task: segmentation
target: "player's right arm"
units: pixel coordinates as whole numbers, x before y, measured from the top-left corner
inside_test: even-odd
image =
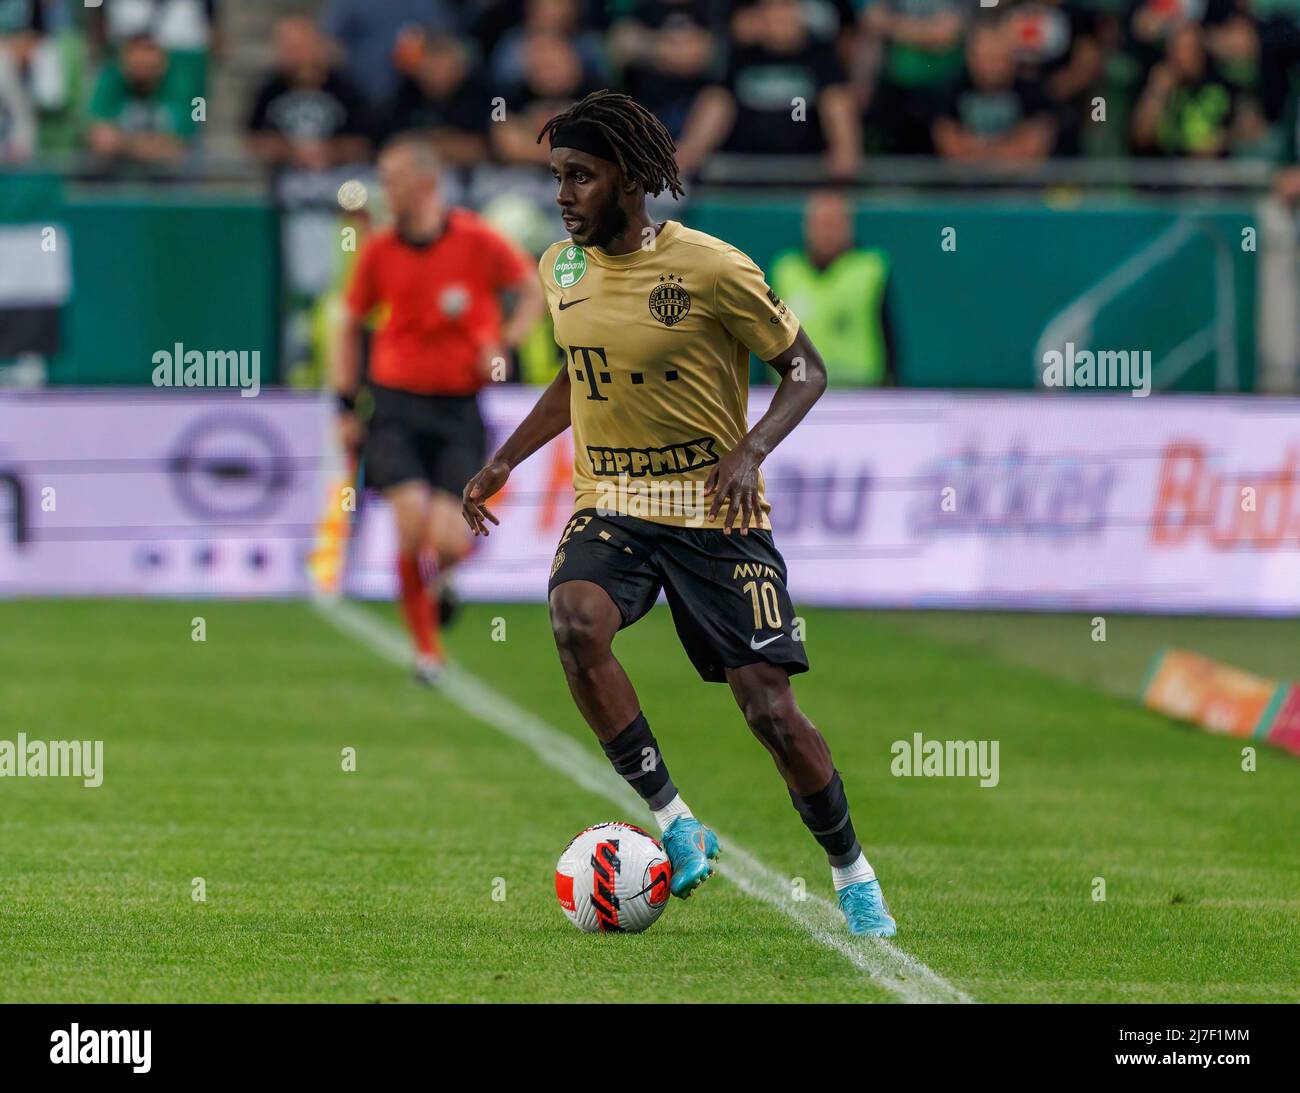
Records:
[[[570,382],[567,368],[562,367],[529,413],[496,452],[486,466],[471,479],[464,489],[462,501],[463,516],[475,535],[489,535],[487,523],[500,524],[499,520],[485,504],[504,486],[512,469],[570,426]]]

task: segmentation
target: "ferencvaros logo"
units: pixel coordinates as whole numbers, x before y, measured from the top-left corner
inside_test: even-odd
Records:
[[[664,325],[671,327],[684,319],[690,310],[691,298],[689,294],[681,285],[682,277],[669,274],[658,277],[660,282],[650,293],[648,303],[651,314]]]
[[[553,276],[556,284],[563,289],[569,288],[578,282],[584,275],[586,271],[586,263],[585,254],[581,248],[576,246],[568,246],[561,249],[556,258],[553,269]]]

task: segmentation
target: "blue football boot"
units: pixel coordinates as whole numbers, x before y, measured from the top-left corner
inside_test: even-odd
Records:
[[[715,871],[711,861],[719,858],[720,848],[716,835],[693,817],[679,815],[663,834],[662,843],[670,859],[672,870],[670,889],[672,894],[685,899]]]
[[[847,921],[849,933],[856,936],[893,937],[896,932],[896,922],[890,914],[877,879],[851,884],[838,892],[838,901]]]

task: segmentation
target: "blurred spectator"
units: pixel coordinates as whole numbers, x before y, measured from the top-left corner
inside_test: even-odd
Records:
[[[800,0],[800,7],[808,32],[818,40],[834,43],[847,49],[851,44],[857,28],[857,9],[862,6],[861,0]],[[730,4],[720,6],[730,8],[731,40],[739,44],[752,45],[761,38],[763,17],[760,10],[763,0],[731,0]]]
[[[565,38],[548,32],[534,32],[523,45],[524,81],[506,99],[506,113],[504,119],[491,125],[490,130],[494,152],[504,163],[546,165],[549,161],[549,147],[537,142],[537,134],[548,119],[599,87],[586,79],[580,57]]]
[[[0,164],[25,162],[34,153],[36,142],[36,121],[35,112],[20,75],[17,61],[6,51],[0,48]]]
[[[811,37],[797,0],[762,0],[752,8],[741,12],[744,38],[754,35],[751,44],[733,44],[724,84],[711,86],[699,95],[679,143],[678,160],[683,173],[693,173],[716,148],[735,153],[800,155],[824,154],[831,177],[850,177],[859,163],[861,143],[860,122],[833,45]]]
[[[402,71],[395,62],[395,53],[400,60],[411,38],[418,39],[421,34],[443,35],[454,34],[458,28],[456,5],[450,0],[332,0],[323,18],[322,29],[338,46],[344,59],[344,72],[372,110],[387,105],[396,92]]]
[[[1008,25],[994,18],[973,24],[966,39],[966,67],[956,87],[944,98],[937,109],[932,128],[934,145],[941,158],[966,162],[1021,162],[1045,158],[1052,153],[1057,127],[1049,101],[1038,86],[1018,76]]]
[[[497,45],[507,32],[521,24],[524,16],[524,0],[460,0],[460,11],[461,25],[468,33],[481,56],[491,58]]]
[[[1283,166],[1274,179],[1274,190],[1281,201],[1293,206],[1300,206],[1300,62],[1291,71],[1291,89],[1283,115],[1282,133],[1283,139]]]
[[[490,59],[490,71],[494,86],[509,94],[527,80],[525,53],[528,40],[539,33],[564,38],[576,53],[582,66],[582,77],[590,86],[601,87],[606,79],[603,42],[601,38],[583,25],[578,0],[525,0],[522,25],[513,27],[505,33],[497,44]]]
[[[1056,154],[1076,154],[1079,150],[1080,132],[1088,106],[1087,95],[1097,84],[1103,72],[1103,52],[1098,37],[1098,19],[1095,9],[1079,0],[1026,0],[1008,7],[1006,17],[1013,49],[1023,77],[1041,86],[1055,109],[1059,128]]]
[[[863,7],[861,0],[803,0],[801,6],[810,31],[814,36],[834,43],[842,63],[847,63],[857,35],[859,10]]]
[[[186,144],[196,131],[188,89],[174,80],[167,55],[150,34],[140,33],[122,43],[118,57],[104,65],[97,80],[89,110],[88,146],[93,153],[113,162],[178,163],[184,155]]]
[[[1194,23],[1204,31],[1203,47],[1220,62],[1219,68],[1236,67],[1230,74],[1239,85],[1253,80],[1253,70],[1258,51],[1258,40],[1247,0],[1132,0],[1128,20],[1129,37],[1144,72],[1148,72],[1166,53],[1174,33],[1185,23]]]
[[[1260,45],[1260,98],[1264,116],[1270,122],[1276,122],[1283,118],[1289,104],[1293,102],[1296,86],[1300,81],[1300,0],[1254,0],[1254,9],[1258,18],[1258,34]]]
[[[935,108],[959,79],[963,66],[963,35],[971,5],[970,0],[868,0],[863,17],[870,52],[883,52],[875,85],[867,89],[865,106],[868,131],[884,151],[896,154],[925,154],[933,151],[929,124]]]
[[[875,386],[896,381],[897,374],[888,300],[889,259],[880,249],[855,249],[851,206],[841,193],[820,190],[809,199],[804,209],[804,249],[781,253],[769,268],[772,288],[794,311],[823,356],[831,385],[845,387]]]
[[[1243,107],[1241,90],[1226,78],[1206,49],[1206,32],[1199,23],[1189,22],[1179,25],[1169,37],[1166,59],[1153,65],[1133,114],[1132,137],[1136,150],[1153,154],[1215,157],[1227,155],[1234,137],[1247,125],[1248,113]]]
[[[25,77],[27,69],[46,30],[44,12],[40,0],[0,0],[0,47],[7,52],[20,76]]]
[[[624,90],[658,117],[675,140],[680,138],[687,118],[700,92],[710,83],[713,72],[715,40],[708,23],[708,5],[700,0],[640,0],[628,17],[615,25],[610,34],[610,50],[622,71]]]
[[[209,56],[216,44],[217,0],[110,0],[105,4],[89,10],[91,35],[102,50],[112,53],[128,40],[141,34],[152,36],[169,56],[169,77],[180,95],[199,96],[206,94]]]
[[[370,151],[364,103],[349,79],[331,65],[327,43],[308,19],[296,16],[279,20],[274,31],[276,69],[263,81],[248,122],[250,151],[260,160],[270,165],[320,171],[338,165],[368,159]]]
[[[436,36],[422,41],[421,53],[410,74],[402,77],[388,120],[388,132],[417,131],[428,135],[446,162],[453,164],[473,164],[485,158],[491,95],[471,68],[466,46],[453,36]]]

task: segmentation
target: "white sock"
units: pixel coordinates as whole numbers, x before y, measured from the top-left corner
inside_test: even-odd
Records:
[[[862,852],[855,861],[847,866],[832,866],[832,870],[834,887],[837,892],[852,884],[874,880],[876,873]]]
[[[661,831],[665,831],[674,820],[681,816],[691,817],[693,815],[679,793],[667,804],[663,808],[651,811]]]

